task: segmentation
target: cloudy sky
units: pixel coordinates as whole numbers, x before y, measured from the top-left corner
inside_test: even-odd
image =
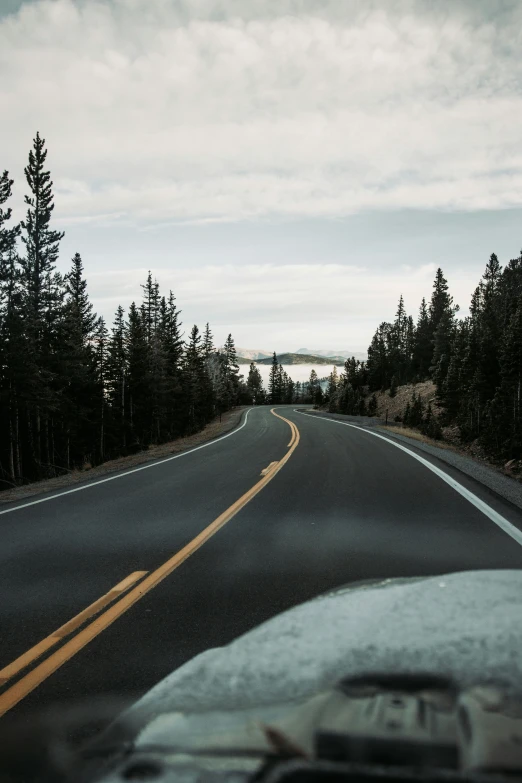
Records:
[[[150,267],[165,292],[174,289],[186,327],[210,321],[219,342],[231,330],[239,346],[280,350],[308,347],[365,349],[378,321],[392,318],[400,292],[415,315],[422,295],[429,296],[435,268],[442,265],[463,311],[492,251],[505,263],[520,252],[522,238],[522,3],[499,0],[394,0],[215,0],[0,0],[1,129],[0,166],[15,178],[15,203],[20,212],[24,193],[23,168],[36,129],[46,138],[56,195],[55,227],[66,230],[59,267],[65,271],[75,250],[82,254],[95,307],[111,324],[115,307],[140,297],[140,285]]]

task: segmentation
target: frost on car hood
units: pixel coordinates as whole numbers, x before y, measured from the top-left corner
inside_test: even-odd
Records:
[[[389,580],[328,594],[283,613],[222,648],[211,649],[199,655],[165,678],[132,707],[127,716],[142,725],[158,715],[168,712],[199,712],[213,710],[242,710],[304,698],[332,685],[345,676],[376,672],[429,672],[450,675],[464,687],[480,682],[494,682],[522,696],[522,570],[466,572],[416,580]]]

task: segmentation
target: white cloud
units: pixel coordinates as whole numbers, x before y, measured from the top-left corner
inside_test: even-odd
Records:
[[[253,263],[246,232],[237,231],[237,221],[261,222],[269,228],[293,218],[338,218],[360,212],[403,209],[480,211],[522,206],[522,4],[474,0],[278,0],[37,0],[0,19],[2,137],[0,169],[8,168],[14,178],[18,208],[26,189],[21,174],[36,129],[46,138],[56,195],[56,229],[64,227],[71,251],[89,236],[89,252],[84,257],[90,289],[97,308],[111,322],[115,306],[139,299],[146,269],[129,268],[152,263],[137,238],[150,241],[151,259],[165,258],[165,267],[153,269],[164,292],[174,289],[187,326],[209,320],[222,341],[231,330],[239,343],[281,350],[310,344],[331,346],[334,333],[340,346],[365,349],[378,321],[392,318],[400,292],[414,314],[423,295],[429,296],[436,263],[443,263],[455,298],[465,309],[491,248],[477,252],[477,271],[458,269],[459,242],[448,234],[447,247],[431,254],[414,241],[415,211],[384,261],[359,252],[366,238],[325,240],[315,263],[299,263],[299,243],[283,242],[277,251],[268,245],[267,257],[283,264]],[[190,242],[190,236],[212,223],[231,223],[220,236],[221,247]],[[216,257],[234,260],[226,266],[199,266]],[[187,226],[180,249],[178,223]],[[327,261],[346,257],[348,266]],[[469,227],[459,241],[469,243]]]
[[[273,216],[340,216],[362,210],[410,207],[471,210],[522,205],[522,60],[522,6],[518,5],[500,23],[461,3],[446,5],[444,14],[423,3],[282,2],[270,7],[262,3],[175,3],[158,0],[79,3],[71,0],[41,0],[0,21],[1,102],[3,109],[3,165],[19,173],[36,128],[47,138],[59,212],[68,222],[122,218],[146,225],[167,221],[229,220]]]

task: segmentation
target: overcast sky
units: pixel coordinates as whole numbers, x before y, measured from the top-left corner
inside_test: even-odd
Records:
[[[55,227],[66,230],[59,267],[65,271],[75,250],[82,254],[95,307],[111,324],[116,306],[140,297],[140,285],[150,267],[165,293],[174,289],[186,328],[209,320],[220,343],[231,330],[238,346],[282,350],[303,347],[365,349],[379,320],[392,319],[400,292],[415,316],[422,295],[429,297],[435,268],[442,265],[455,297],[464,310],[492,251],[504,262],[519,254],[522,238],[522,3],[497,0],[373,2],[366,0],[220,0],[101,0],[0,0],[1,169],[7,168],[15,181],[15,204],[21,206],[26,187],[22,173],[36,129],[46,138],[56,195]]]

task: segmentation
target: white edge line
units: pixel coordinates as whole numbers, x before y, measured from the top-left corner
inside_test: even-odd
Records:
[[[327,417],[319,416],[315,416],[316,419],[329,421],[346,426],[352,427],[373,436],[381,439],[410,455],[434,473],[468,501],[522,546],[522,531],[520,530],[478,497],[445,472],[404,446],[382,435],[356,425]],[[310,415],[303,412],[293,409],[298,413],[302,415]]]
[[[246,425],[251,408],[249,408],[246,413],[244,421],[241,425],[230,432],[209,442],[172,456],[149,463],[106,478],[95,481],[43,498],[25,503],[21,505],[6,509],[0,511],[0,515],[6,514],[12,512],[34,505],[45,502],[76,492],[88,489],[97,485],[124,477],[136,472],[151,468],[187,455],[212,445],[237,433]]]

